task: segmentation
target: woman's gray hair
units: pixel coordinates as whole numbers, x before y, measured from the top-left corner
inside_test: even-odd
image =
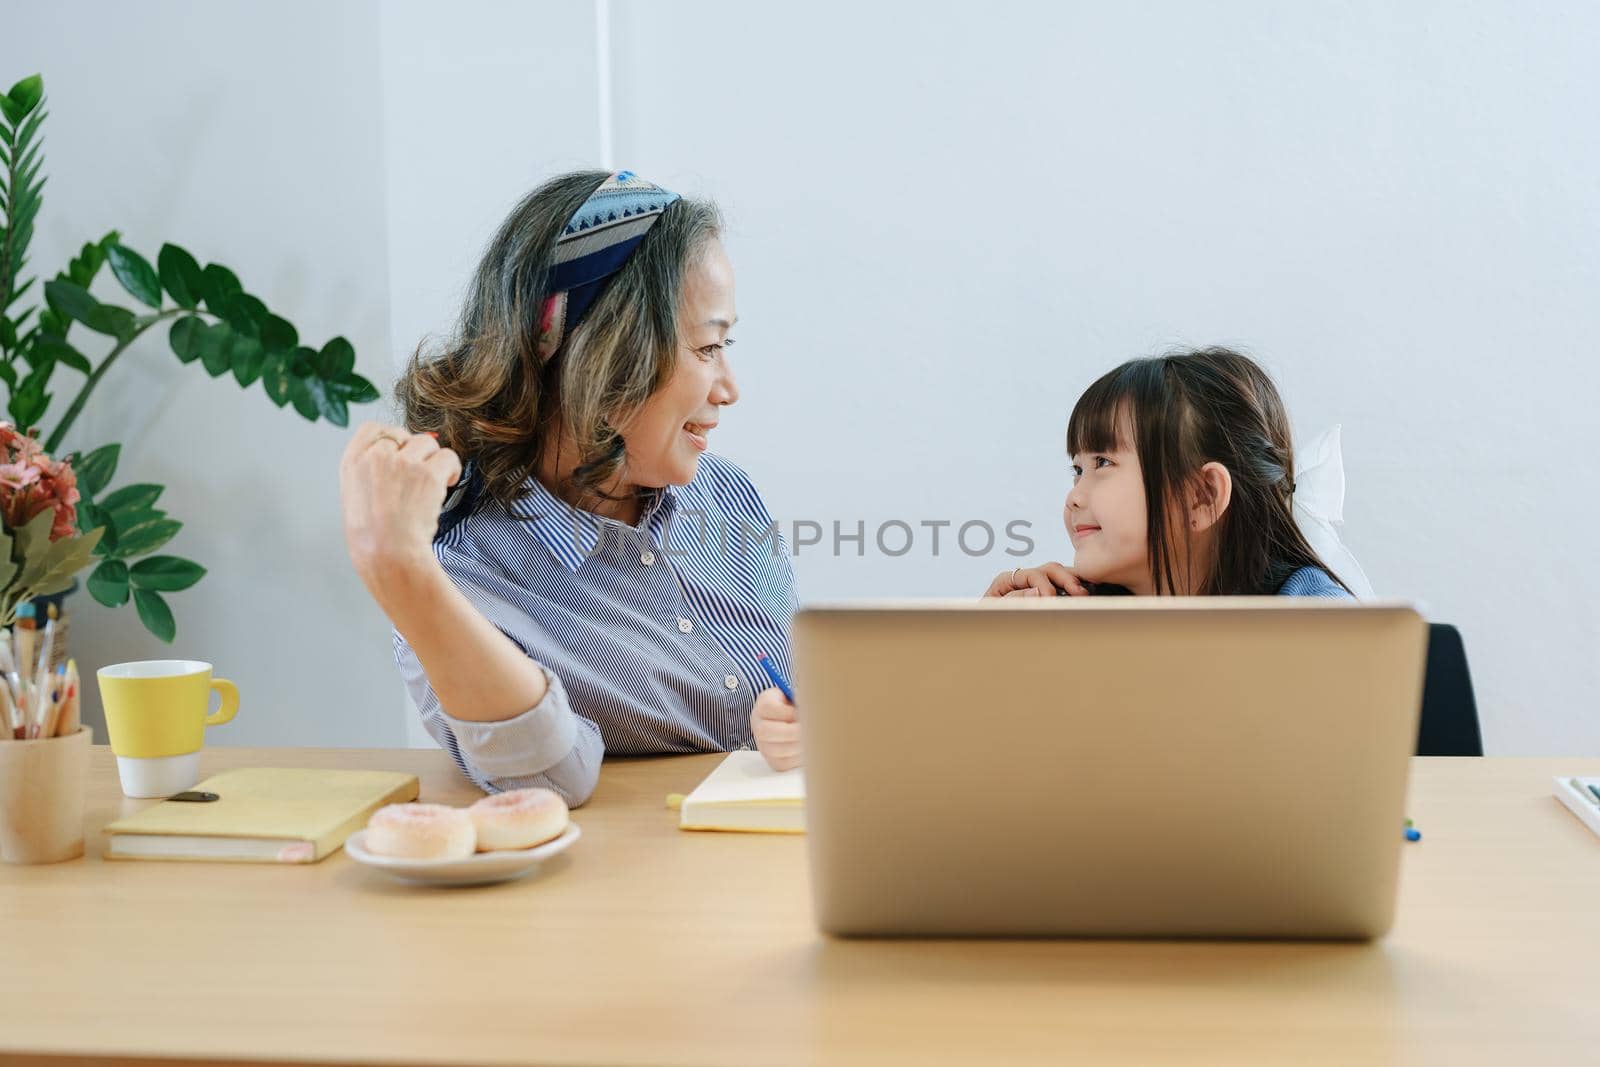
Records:
[[[508,508],[523,492],[523,485],[565,433],[576,444],[578,465],[560,492],[585,506],[607,498],[605,487],[624,471],[626,447],[617,428],[673,375],[684,336],[678,323],[686,271],[721,232],[721,218],[713,203],[684,198],[670,204],[553,356],[542,363],[538,354],[541,312],[549,295],[550,263],[563,227],[610,173],[591,170],[552,178],[515,206],[487,247],[472,280],[454,336],[436,353],[428,354],[420,344],[395,389],[405,425],[414,432],[437,432],[440,443],[472,461],[488,495]]]

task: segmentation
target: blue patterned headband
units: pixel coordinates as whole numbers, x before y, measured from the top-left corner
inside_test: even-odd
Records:
[[[669,204],[681,198],[678,194],[659,187],[625,170],[608,177],[572,216],[558,240],[549,280],[553,294],[542,307],[538,353],[542,363],[552,357],[603,289],[608,279],[619,271]]]

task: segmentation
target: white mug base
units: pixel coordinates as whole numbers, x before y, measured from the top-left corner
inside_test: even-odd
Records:
[[[198,783],[200,774],[200,751],[180,755],[152,758],[116,757],[123,794],[130,798],[164,798],[191,788]]]

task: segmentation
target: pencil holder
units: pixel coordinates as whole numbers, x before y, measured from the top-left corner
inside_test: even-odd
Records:
[[[0,860],[16,864],[46,864],[79,858],[85,853],[84,816],[88,768],[92,730],[83,726],[68,736],[31,740],[0,740]]]

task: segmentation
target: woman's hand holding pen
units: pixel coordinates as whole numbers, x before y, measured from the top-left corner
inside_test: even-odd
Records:
[[[996,577],[984,594],[984,597],[1033,596],[1090,596],[1090,587],[1070,568],[1053,561],[1037,567],[1016,569],[1002,573]]]
[[[389,585],[415,571],[437,566],[431,546],[446,492],[461,478],[461,462],[452,450],[441,448],[432,434],[412,434],[401,428],[368,421],[356,430],[342,458],[340,473],[344,526],[348,550],[359,576],[381,605]]]
[[[773,687],[762,691],[757,698],[751,712],[751,727],[758,750],[774,770],[788,770],[802,765],[801,735],[795,706],[784,695],[780,689]]]

